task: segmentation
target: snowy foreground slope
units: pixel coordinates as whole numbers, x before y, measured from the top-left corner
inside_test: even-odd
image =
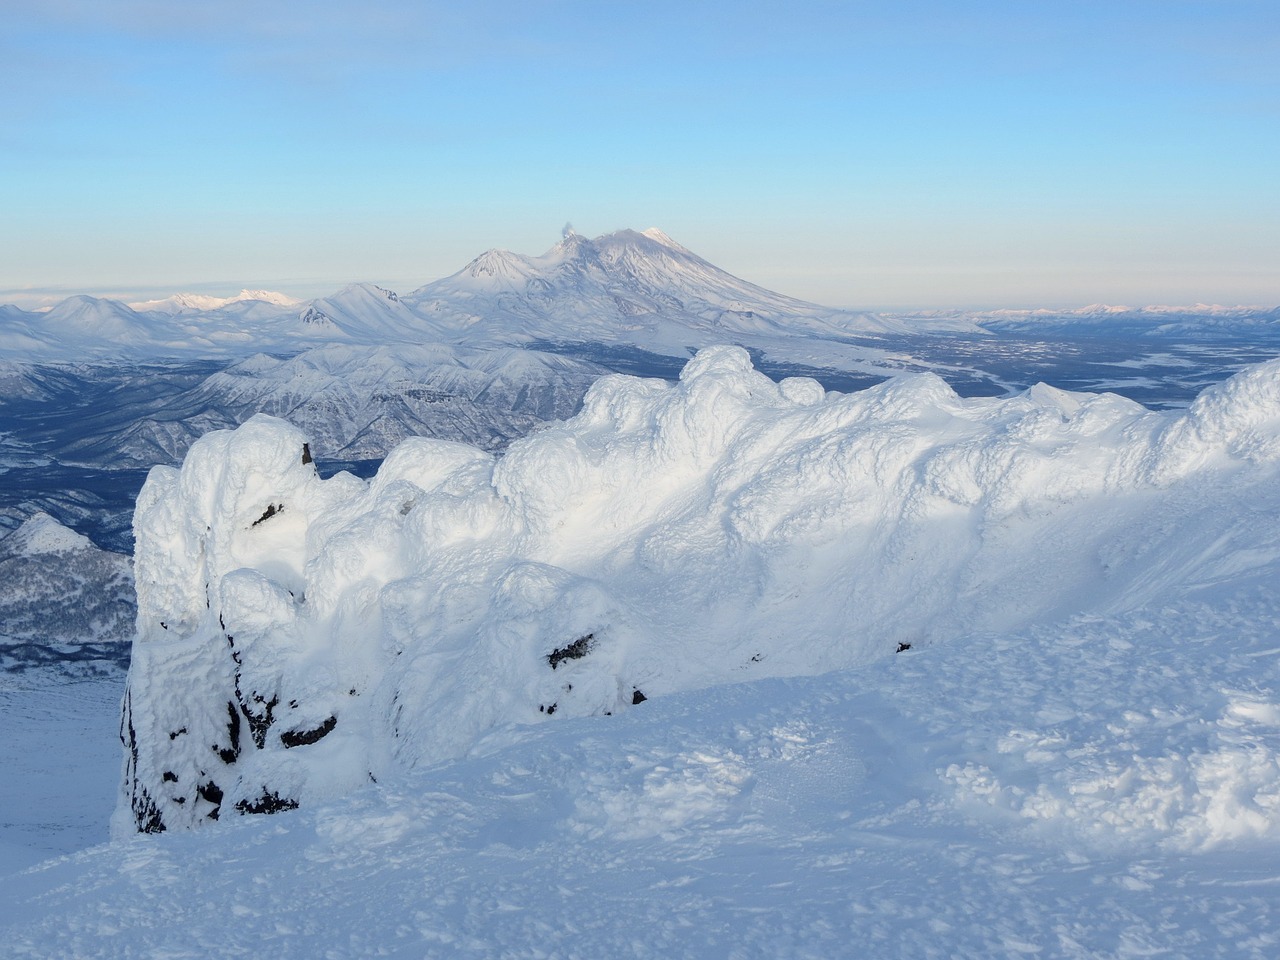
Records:
[[[222,822],[204,830],[142,836],[63,858],[0,881],[0,952],[15,957],[647,957],[1120,957],[1272,958],[1280,945],[1280,874],[1277,863],[1278,632],[1273,559],[1267,584],[1205,586],[1191,598],[1116,617],[1084,616],[1018,634],[978,634],[819,677],[758,680],[654,699],[625,714],[495,732],[461,760],[392,777],[309,809]]]
[[[513,444],[504,458],[436,440],[405,443],[371,482],[314,476],[299,432],[265,417],[197,442],[181,470],[154,470],[138,507],[139,628],[128,695],[126,778],[115,842],[0,881],[4,945],[15,955],[244,955],[268,949],[285,956],[1104,956],[1273,957],[1280,945],[1280,659],[1280,362],[1254,367],[1200,397],[1185,414],[1153,413],[1124,400],[1037,388],[1013,399],[962,400],[931,375],[888,383],[852,396],[824,395],[812,381],[769,382],[732,348],[700,353],[676,385],[611,376],[593,386],[578,417]],[[232,814],[298,805],[269,818]]]

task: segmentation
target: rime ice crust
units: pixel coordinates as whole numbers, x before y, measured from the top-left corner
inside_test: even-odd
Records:
[[[763,676],[819,673],[976,631],[1013,631],[1075,612],[1127,610],[1193,578],[1221,532],[1204,491],[1275,480],[1280,361],[1251,369],[1206,394],[1183,415],[1157,414],[1115,396],[1074,394],[1039,386],[1009,399],[961,399],[932,374],[900,379],[845,397],[798,378],[777,384],[753,370],[745,350],[716,346],[690,360],[677,384],[610,375],[593,385],[578,416],[517,441],[501,459],[461,444],[417,438],[398,447],[368,484],[343,473],[324,482],[315,475],[300,431],[266,416],[198,440],[180,470],[155,468],[139,498],[135,521],[138,628],[123,721],[125,776],[115,831],[184,827],[238,812],[270,812],[350,790],[397,764],[416,765],[462,754],[496,726],[621,711],[656,694]]]

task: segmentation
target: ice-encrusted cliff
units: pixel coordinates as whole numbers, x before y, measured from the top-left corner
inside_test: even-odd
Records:
[[[745,350],[705,349],[688,364],[677,384],[610,375],[593,385],[578,416],[514,443],[502,458],[461,444],[421,439],[401,443],[368,483],[345,474],[319,480],[303,433],[267,416],[197,440],[180,469],[154,468],[139,498],[135,521],[138,628],[122,722],[126,761],[116,832],[193,826],[211,817],[288,808],[352,789],[391,768],[459,756],[495,727],[628,710],[652,696],[742,679],[825,672],[973,632],[1017,630],[1073,613],[1123,611],[1213,579],[1228,541],[1276,540],[1274,518],[1240,520],[1251,489],[1276,483],[1280,448],[1280,362],[1254,367],[1206,393],[1184,414],[1158,414],[1115,396],[1074,394],[1040,386],[1009,399],[962,399],[932,374],[895,380],[853,395],[826,393],[811,379],[772,381],[753,370]],[[1262,552],[1234,551],[1232,575],[1247,574],[1248,557]]]

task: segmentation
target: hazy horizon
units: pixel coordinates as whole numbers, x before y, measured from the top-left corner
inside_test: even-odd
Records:
[[[0,47],[0,197],[7,223],[0,237],[0,300],[127,289],[127,296],[269,287],[321,295],[354,280],[416,286],[453,272],[488,247],[540,254],[567,218],[586,236],[656,225],[713,263],[759,285],[821,304],[867,310],[1196,303],[1280,304],[1280,14],[1270,0],[1136,0],[1033,5],[1007,0],[972,7],[933,0],[854,4],[807,0],[781,11],[765,2],[695,8],[663,0],[637,8],[484,0],[463,10],[405,0],[377,0],[358,9],[334,2],[220,0],[196,6],[145,0],[56,0],[35,6],[2,1],[7,25]]]
[[[31,312],[44,311],[71,297],[80,295],[131,303],[159,300],[181,294],[228,298],[246,290],[262,290],[286,294],[303,301],[329,296],[354,283],[371,283],[402,295],[460,270],[484,250],[478,250],[458,262],[454,269],[432,276],[400,278],[356,276],[325,278],[282,278],[200,279],[154,284],[119,284],[78,287],[69,285],[0,289],[0,305],[12,305]],[[1012,301],[978,300],[951,302],[939,299],[930,301],[901,301],[881,303],[835,302],[796,292],[804,284],[790,283],[784,278],[777,284],[737,272],[738,277],[776,292],[832,308],[874,312],[894,312],[1028,310],[1071,310],[1099,304],[1137,308],[1153,306],[1192,306],[1201,305],[1271,309],[1280,305],[1280,295],[1271,301],[1259,299],[1251,301],[1190,296],[1157,296],[1121,299],[1115,297],[1023,299]],[[515,250],[514,252],[536,256],[545,250]]]

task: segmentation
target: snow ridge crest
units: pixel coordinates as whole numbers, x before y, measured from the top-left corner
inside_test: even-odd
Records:
[[[1272,397],[1280,385],[1280,360],[1254,369],[1212,391],[1186,414],[1156,414],[1122,399],[1037,388],[1006,400],[960,398],[936,375],[901,378],[853,395],[828,394],[812,379],[771,380],[754,370],[744,349],[719,346],[698,352],[675,384],[613,374],[596,381],[577,416],[515,442],[501,459],[464,444],[419,438],[400,444],[369,483],[345,474],[319,480],[303,433],[265,415],[196,441],[180,469],[154,468],[139,498],[135,520],[138,620],[125,714],[126,764],[116,832],[191,827],[220,816],[285,809],[350,790],[395,768],[457,756],[495,727],[626,711],[657,695],[744,679],[825,672],[973,632],[1017,629],[1064,610],[1123,609],[1194,576],[1221,531],[1212,522],[1168,524],[1167,510],[1207,501],[1178,494],[1180,482],[1232,484],[1246,464],[1274,475],[1280,455]],[[1097,521],[1119,494],[1141,489],[1149,493],[1121,535]]]

